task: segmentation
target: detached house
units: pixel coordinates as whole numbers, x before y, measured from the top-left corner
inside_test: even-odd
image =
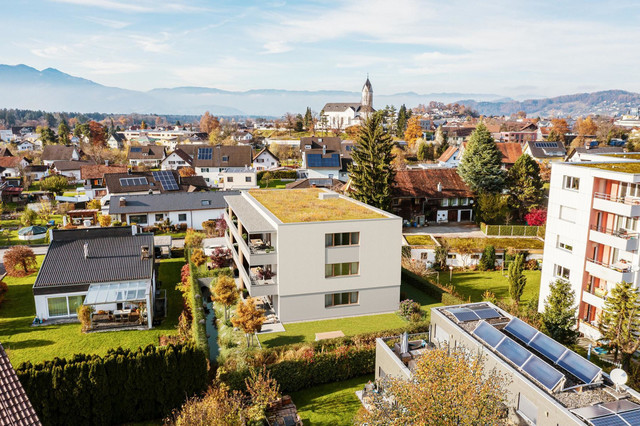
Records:
[[[21,170],[25,170],[23,169],[30,165],[29,161],[22,157],[6,157],[0,157],[0,172],[3,177],[14,177],[21,176]]]
[[[95,165],[82,165],[80,171],[81,178],[84,182],[84,188],[85,192],[90,199],[99,199],[106,195],[107,191],[104,176],[109,173],[127,173],[127,166]]]
[[[253,158],[253,167],[256,171],[260,171],[274,169],[279,167],[280,163],[278,157],[272,153],[269,149],[265,147],[257,154]]]
[[[454,168],[458,166],[460,162],[462,154],[462,150],[461,146],[449,146],[441,155],[438,159],[439,166],[443,167]]]
[[[193,158],[184,151],[178,148],[163,160],[162,160],[160,168],[163,170],[176,170],[185,167],[191,167],[193,162]]]
[[[236,167],[246,167],[252,164],[252,148],[246,145],[230,146],[223,145],[209,146],[204,145],[198,147],[195,153],[195,157],[193,163],[197,175],[202,177],[210,187],[221,187],[221,173],[229,168]]]
[[[61,145],[46,145],[43,150],[41,158],[44,165],[51,166],[57,161],[79,161],[83,152],[74,146],[68,145],[69,146]]]
[[[150,168],[158,168],[166,155],[165,148],[161,146],[146,145],[148,146],[133,146],[129,148],[128,157],[129,164],[132,166],[146,166]]]
[[[336,179],[346,182],[348,179],[348,165],[352,163],[351,153],[353,149],[353,142],[343,141],[338,137],[305,137],[300,139],[300,148],[302,156],[302,167],[306,172],[304,177],[313,178]]]
[[[207,190],[209,189],[201,176],[181,177],[177,171],[158,171],[136,172],[129,171],[125,173],[109,173],[104,175],[104,181],[107,191],[107,196],[131,194],[157,194],[169,192],[191,192]]]
[[[114,133],[108,138],[107,143],[108,147],[112,149],[120,150],[124,148],[126,141],[124,134],[120,133]]]
[[[66,177],[71,181],[77,181],[81,180],[81,168],[85,166],[91,166],[96,164],[93,160],[89,160],[85,161],[55,161],[52,168],[59,174]]]
[[[507,170],[511,168],[520,157],[523,153],[521,144],[517,142],[506,142],[502,143],[497,143],[496,145],[500,152],[502,156],[502,168]]]
[[[549,161],[563,161],[566,155],[566,150],[562,142],[536,141],[529,141],[524,145],[523,154],[528,154],[535,160],[538,162]]]

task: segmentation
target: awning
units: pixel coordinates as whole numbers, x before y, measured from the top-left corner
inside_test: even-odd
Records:
[[[97,284],[91,284],[88,291],[83,305],[91,305],[130,302],[145,302],[148,291],[148,283],[144,281],[119,283]]]

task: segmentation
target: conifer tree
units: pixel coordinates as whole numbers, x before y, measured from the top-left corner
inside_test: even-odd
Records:
[[[410,117],[410,112],[403,103],[398,111],[396,123],[396,137],[403,137],[407,123],[407,122]]]
[[[303,121],[304,127],[307,130],[309,130],[313,120],[312,112],[310,107],[307,107],[304,117]]]
[[[574,344],[579,333],[575,330],[576,318],[575,294],[569,282],[563,279],[559,279],[550,285],[550,295],[545,299],[544,306],[544,310],[542,314],[542,320],[545,331],[550,337],[563,344]]]
[[[603,312],[600,324],[603,339],[609,340],[609,344],[614,350],[614,361],[617,361],[620,353],[622,353],[622,358],[623,368],[629,371],[630,360],[635,351],[640,348],[640,296],[631,283],[625,282],[621,282],[615,286],[605,300]]]
[[[514,165],[507,173],[507,186],[509,193],[509,203],[510,207],[517,209],[519,217],[522,219],[527,212],[534,208],[539,207],[542,202],[543,196],[542,188],[543,184],[540,174],[540,168],[536,161],[527,154],[524,154],[516,161]]]
[[[524,254],[518,254],[515,258],[513,262],[509,265],[508,272],[509,292],[512,299],[518,304],[523,293],[527,280],[524,274]]]
[[[61,144],[65,145],[69,144],[70,141],[69,136],[70,130],[68,125],[65,119],[63,118],[60,123],[58,127],[58,142]]]
[[[372,206],[386,210],[390,210],[392,186],[395,175],[392,165],[394,157],[392,150],[394,146],[391,136],[383,129],[383,118],[379,115],[372,115],[361,127],[357,142],[352,152],[353,164],[349,166],[351,184],[354,190],[353,198]]]
[[[502,157],[493,138],[483,122],[480,122],[472,134],[458,168],[458,173],[474,192],[479,192],[498,193],[503,189],[505,182],[504,172],[501,168]]]

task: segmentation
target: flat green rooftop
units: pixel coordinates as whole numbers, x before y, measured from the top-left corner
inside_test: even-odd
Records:
[[[632,159],[636,160],[640,160],[640,153],[626,153],[622,154],[602,154],[600,155],[616,158]]]
[[[575,163],[577,166],[595,168],[603,170],[610,171],[625,173],[634,174],[640,174],[640,162],[618,162],[614,163]]]
[[[316,188],[308,189],[284,189],[262,190],[250,190],[249,194],[253,197],[279,219],[284,223],[331,221],[348,220],[376,219],[388,217],[370,208],[366,207],[348,199],[338,198],[320,199],[319,195],[323,190]]]

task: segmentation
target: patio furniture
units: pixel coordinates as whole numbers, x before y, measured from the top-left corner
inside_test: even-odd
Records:
[[[129,316],[131,313],[131,309],[124,309],[120,310],[115,310],[114,313],[114,317],[116,321],[127,321],[129,320]]]

